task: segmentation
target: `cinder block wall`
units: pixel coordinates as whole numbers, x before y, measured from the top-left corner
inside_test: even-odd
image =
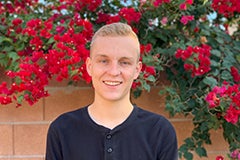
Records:
[[[17,108],[13,105],[1,106],[0,109],[0,160],[44,160],[46,140],[46,136],[49,125],[56,117],[62,113],[79,108],[79,107],[87,105],[92,102],[93,96],[93,91],[91,86],[87,85],[83,82],[76,86],[67,86],[65,82],[59,84],[52,81],[48,89],[51,96],[41,100],[33,106],[26,104],[19,108]],[[160,85],[157,87],[152,88],[151,92],[149,93],[144,92],[140,98],[131,100],[141,107],[156,113],[161,114],[168,118],[174,126],[177,133],[179,145],[183,144],[183,140],[191,134],[192,125],[191,122],[191,118],[186,118],[180,115],[172,118],[168,116],[168,113],[164,109],[164,97],[159,96],[158,93],[162,86]],[[213,131],[211,135],[214,143],[210,146],[206,146],[209,156],[208,158],[200,158],[196,157],[195,159],[204,159],[215,160],[216,155],[226,155],[228,148],[227,143],[223,140],[221,131]],[[3,76],[3,71],[0,69],[0,82],[5,81],[11,81]],[[167,83],[163,81],[163,85]]]

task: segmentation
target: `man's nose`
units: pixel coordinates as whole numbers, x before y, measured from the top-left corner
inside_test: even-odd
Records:
[[[111,64],[108,69],[108,73],[113,76],[117,76],[121,74],[121,69],[120,65],[116,62],[115,62],[111,63]]]

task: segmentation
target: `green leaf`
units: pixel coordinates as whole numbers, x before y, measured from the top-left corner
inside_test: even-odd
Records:
[[[211,54],[215,56],[220,58],[221,56],[221,52],[219,50],[213,49],[211,52]]]
[[[211,77],[206,77],[203,79],[203,83],[205,83],[205,84],[210,86],[212,88],[218,84],[217,80],[215,78]]]
[[[155,82],[156,80],[154,76],[153,75],[149,75],[151,76],[148,76],[147,80],[151,82]]]
[[[8,52],[12,51],[14,49],[13,46],[5,46],[3,49],[3,51]]]
[[[183,141],[187,144],[188,148],[193,148],[195,146],[192,138],[187,138]]]
[[[15,46],[16,50],[17,51],[21,51],[25,48],[25,44],[22,42],[21,42]]]
[[[0,65],[4,66],[2,67],[7,67],[9,60],[6,54],[0,53]]]
[[[12,44],[12,39],[4,37],[5,38],[1,38],[0,44],[5,42],[11,44]]]
[[[240,54],[236,56],[236,60],[237,60],[239,64],[240,62]]]
[[[224,41],[221,37],[217,37],[216,39],[218,43],[223,44],[224,42]]]
[[[221,78],[224,80],[230,80],[232,76],[231,76],[230,72],[225,70],[225,72],[224,70],[221,74]]]
[[[184,154],[184,158],[186,158],[186,160],[192,160],[193,158],[193,154],[189,152],[185,152]]]
[[[22,104],[23,98],[24,100],[24,95],[21,95],[17,97],[17,102],[20,104]]]
[[[211,60],[211,66],[218,67],[220,66],[220,63],[215,61],[216,60]]]
[[[14,61],[15,61],[19,59],[19,57],[17,53],[12,51],[7,54],[9,58],[13,59],[11,60]]]
[[[240,48],[240,41],[235,41],[233,42],[234,46],[234,49],[238,50],[239,52]]]
[[[201,157],[206,157],[207,155],[206,149],[202,147],[198,147],[197,149],[196,147],[196,153]]]
[[[224,68],[230,69],[231,65],[232,67],[235,62],[236,64],[236,60],[234,59],[235,58],[230,55],[227,55],[223,60],[223,64],[222,62],[223,68]]]
[[[51,37],[47,42],[47,44],[51,44],[55,41],[53,37]]]

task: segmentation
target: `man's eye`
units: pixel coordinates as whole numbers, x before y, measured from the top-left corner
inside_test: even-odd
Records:
[[[131,63],[127,61],[126,61],[119,62],[123,65],[130,65]]]
[[[99,63],[105,63],[109,62],[105,59],[101,59],[103,60],[99,60]]]

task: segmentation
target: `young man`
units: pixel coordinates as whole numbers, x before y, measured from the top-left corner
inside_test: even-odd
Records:
[[[140,54],[140,45],[137,37],[128,24],[119,23],[115,23],[104,26],[96,32],[92,40],[90,52],[90,56],[86,62],[88,72],[92,79],[95,94],[93,103],[88,106],[82,108],[62,115],[55,120],[50,126],[47,139],[46,160],[176,160],[178,156],[177,143],[176,135],[174,129],[167,119],[161,116],[144,110],[130,103],[130,91],[132,83],[138,76],[141,70],[142,64],[139,60]]]

